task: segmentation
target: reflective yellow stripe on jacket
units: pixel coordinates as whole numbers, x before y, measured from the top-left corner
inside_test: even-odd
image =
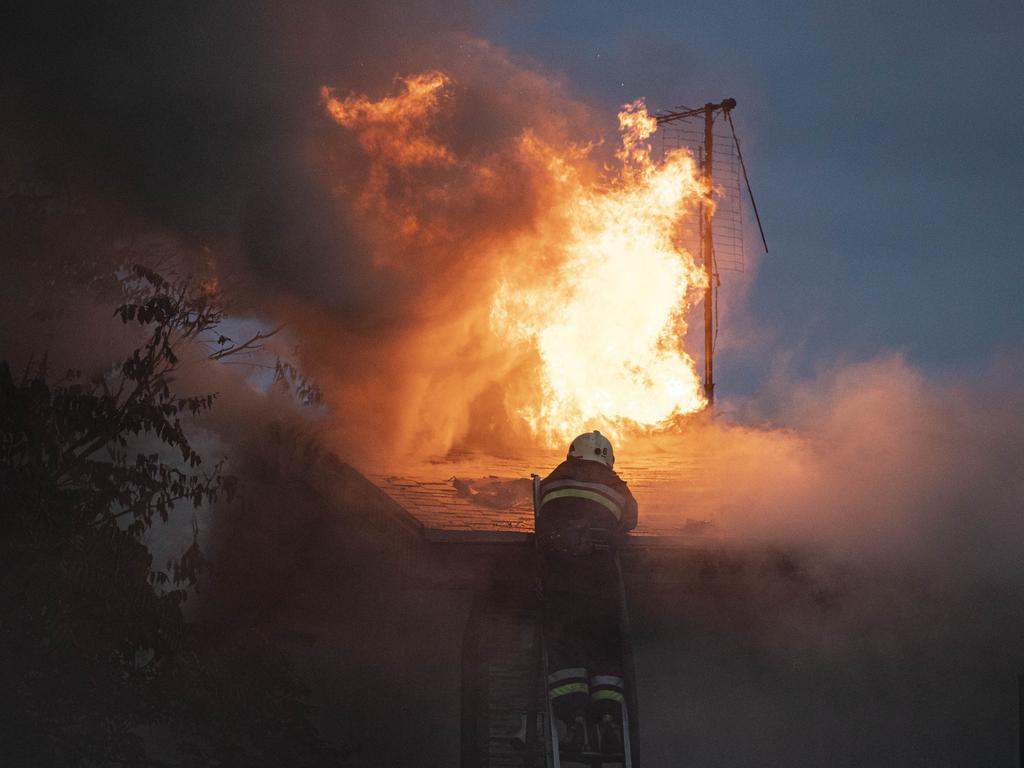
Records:
[[[600,488],[600,490],[592,490],[582,487],[583,483],[575,483],[569,484],[564,481],[553,485],[563,486],[556,489],[547,491],[543,496],[541,503],[541,509],[550,501],[561,498],[579,498],[595,502],[603,506],[611,512],[617,520],[621,520],[623,511],[621,504],[614,499],[621,498],[619,494],[606,486],[588,483],[591,488]]]

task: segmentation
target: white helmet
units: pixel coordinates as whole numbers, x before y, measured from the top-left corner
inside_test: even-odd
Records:
[[[614,452],[611,442],[597,430],[591,432],[583,433],[573,440],[568,451],[567,458],[576,458],[602,462],[610,468],[614,467]]]

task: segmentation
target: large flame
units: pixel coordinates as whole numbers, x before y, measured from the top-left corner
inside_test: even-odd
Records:
[[[398,269],[418,258],[422,263],[457,264],[472,275],[473,299],[447,303],[446,310],[464,312],[464,323],[489,336],[486,358],[502,390],[507,411],[524,422],[544,443],[561,443],[584,429],[601,428],[614,436],[668,428],[677,417],[705,407],[693,359],[684,351],[685,312],[706,286],[703,272],[679,242],[681,228],[703,202],[711,204],[690,153],[675,150],[656,163],[648,140],[657,127],[641,100],[625,106],[619,115],[621,143],[615,168],[595,169],[591,148],[569,143],[558,146],[529,129],[521,132],[512,149],[462,156],[439,136],[438,123],[455,100],[453,80],[443,73],[431,72],[404,79],[399,94],[374,101],[356,93],[340,99],[328,88],[323,89],[324,106],[333,119],[353,132],[372,165],[354,200],[365,221],[374,222],[373,240],[388,243],[374,261]],[[463,217],[508,194],[510,172],[531,180],[522,192],[537,197],[531,220],[461,236]]]
[[[588,185],[559,157],[552,158],[552,178],[559,186],[560,209],[554,213],[569,222],[563,239],[553,245],[563,258],[540,287],[525,288],[503,281],[494,301],[492,317],[497,333],[536,344],[542,363],[542,400],[518,409],[536,431],[552,442],[561,442],[596,424],[613,434],[666,426],[673,417],[698,410],[705,406],[693,360],[683,349],[684,315],[696,290],[706,285],[704,275],[677,240],[681,220],[705,194],[690,153],[673,151],[660,163],[653,162],[647,140],[657,127],[640,100],[618,113],[623,146],[616,154],[622,164],[613,180]]]

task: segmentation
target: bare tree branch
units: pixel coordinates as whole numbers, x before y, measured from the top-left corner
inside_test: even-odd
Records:
[[[274,336],[284,329],[285,324],[281,324],[269,332],[265,333],[259,331],[248,340],[240,344],[214,352],[207,357],[212,360],[221,360],[227,357],[238,353],[244,350],[255,351],[263,347],[258,342],[268,339]]]

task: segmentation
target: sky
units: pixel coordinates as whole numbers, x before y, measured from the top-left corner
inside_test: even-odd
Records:
[[[771,251],[760,258],[756,232],[747,231],[746,248],[757,269],[743,276],[727,275],[722,288],[722,310],[729,309],[730,295],[749,290],[748,315],[722,327],[723,354],[717,359],[720,395],[753,392],[780,354],[801,374],[893,349],[930,372],[968,372],[1024,340],[1024,264],[1017,245],[1024,239],[1024,99],[1024,5],[1016,0],[984,2],[698,2],[514,4],[484,20],[484,35],[563,73],[577,95],[613,111],[618,104],[643,96],[653,109],[737,98],[736,122]],[[736,338],[754,323],[771,343],[756,349],[736,349]]]

